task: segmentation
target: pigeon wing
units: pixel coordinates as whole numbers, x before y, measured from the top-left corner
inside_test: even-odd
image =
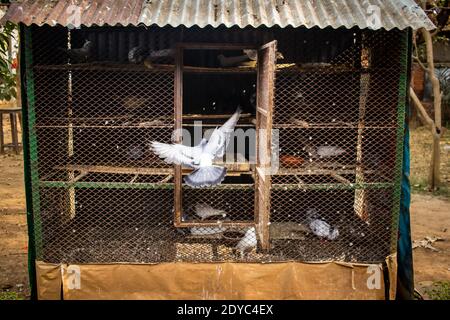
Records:
[[[238,121],[242,111],[239,106],[236,111],[220,128],[216,128],[213,132],[210,138],[206,147],[206,152],[210,153],[215,158],[223,157],[228,146],[231,136]]]
[[[220,127],[220,131],[221,130],[225,132],[232,132],[234,129],[239,119],[242,112],[242,108],[238,107],[234,114]]]
[[[239,106],[238,108],[232,116],[220,127],[220,131],[222,131],[225,140],[224,145],[222,152],[222,157],[227,148],[236,125],[240,117],[241,112],[242,114],[242,110]]]
[[[151,144],[153,150],[159,157],[164,159],[165,162],[172,164],[184,165],[188,166],[193,167],[195,153],[196,153],[195,147],[189,147],[179,144],[168,144],[156,142],[154,140]]]
[[[225,154],[226,146],[226,136],[223,131],[220,130],[220,128],[216,128],[211,135],[205,147],[204,151],[212,156],[213,160],[215,158],[221,157]]]

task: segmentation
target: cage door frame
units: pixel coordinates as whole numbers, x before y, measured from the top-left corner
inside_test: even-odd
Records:
[[[181,143],[182,141],[183,97],[183,83],[184,63],[183,58],[185,49],[192,50],[215,50],[220,49],[227,50],[260,49],[257,45],[253,44],[214,43],[185,43],[176,43],[175,66],[174,101],[174,127],[175,131],[174,138],[174,143]],[[182,198],[183,192],[182,178],[183,172],[181,165],[174,165],[174,226],[178,228],[189,227],[217,227],[217,221],[191,221],[187,222],[182,220],[183,212]],[[251,221],[220,221],[222,226],[237,227],[251,227],[255,225],[255,218]]]
[[[257,93],[256,124],[256,151],[255,182],[255,214],[256,230],[263,250],[270,250],[270,234],[269,230],[270,224],[270,192],[271,188],[272,158],[272,118],[274,103],[275,71],[276,63],[277,41],[273,40],[258,48]]]

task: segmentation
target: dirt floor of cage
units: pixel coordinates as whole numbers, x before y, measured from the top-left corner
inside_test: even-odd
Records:
[[[384,245],[376,246],[374,243],[342,240],[322,240],[311,234],[293,235],[277,230],[278,238],[271,241],[271,249],[265,253],[258,247],[242,255],[234,248],[239,239],[233,234],[235,238],[225,237],[221,235],[198,237],[193,237],[187,232],[183,234],[173,229],[123,227],[112,232],[98,228],[90,228],[80,232],[75,231],[70,237],[65,233],[61,233],[43,245],[43,260],[52,263],[114,263],[118,262],[135,263],[155,263],[179,261],[192,262],[269,262],[292,261],[318,262],[329,261],[358,262],[380,262],[389,254],[389,250]],[[112,237],[111,233],[120,234],[122,238]]]

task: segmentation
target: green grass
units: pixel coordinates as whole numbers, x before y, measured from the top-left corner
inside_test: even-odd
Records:
[[[427,183],[431,158],[432,147],[431,144],[431,134],[429,129],[425,127],[421,127],[410,131],[411,166],[410,179],[412,190],[413,192],[424,193],[437,196],[448,197],[450,196],[450,151],[447,150],[445,146],[450,144],[450,128],[446,128],[443,133],[440,144],[441,148],[441,162],[440,167],[441,177],[441,185],[438,191],[429,192]]]
[[[0,301],[3,300],[23,300],[23,297],[16,292],[12,291],[3,291],[5,292],[0,292]]]
[[[439,189],[431,192],[428,187],[427,181],[424,179],[411,179],[411,188],[413,193],[432,195],[434,196],[441,197],[449,199],[450,197],[450,189],[448,185],[447,184],[443,184]]]
[[[426,291],[427,295],[433,300],[450,300],[450,281],[438,281],[433,284],[432,288]]]

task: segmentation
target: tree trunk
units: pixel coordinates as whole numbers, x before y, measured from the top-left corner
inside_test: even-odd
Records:
[[[433,88],[434,108],[434,127],[432,131],[433,135],[432,152],[429,177],[429,186],[431,190],[435,190],[439,188],[440,182],[440,176],[439,172],[440,168],[440,140],[442,127],[441,122],[441,94],[439,81],[435,73],[433,47],[431,34],[428,30],[421,28],[421,32],[425,41],[426,46],[427,60],[428,66],[427,71]]]
[[[431,190],[436,190],[439,188],[440,182],[440,134],[435,133],[434,135],[433,133],[432,149],[431,162],[429,174],[429,186]]]

